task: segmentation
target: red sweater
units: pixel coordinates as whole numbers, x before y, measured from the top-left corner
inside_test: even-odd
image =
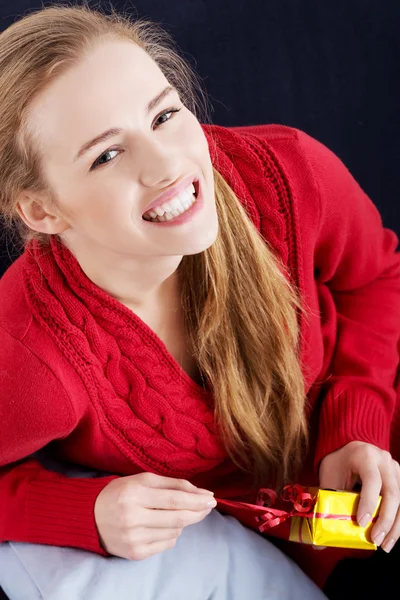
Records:
[[[59,459],[122,476],[147,471],[186,479],[213,490],[218,497],[239,497],[253,491],[227,457],[213,429],[212,398],[181,369],[156,334],[138,317],[89,281],[68,249],[53,241],[49,253],[33,245],[7,271],[0,282],[0,423],[0,539],[75,547],[105,555],[99,541],[93,514],[95,498],[114,476],[75,479],[47,470],[28,456],[52,442],[51,453]],[[312,451],[305,464],[299,483],[317,483],[317,464],[327,454],[354,440],[362,440],[389,450],[391,427],[393,435],[392,453],[400,456],[400,420],[397,416],[395,382],[399,362],[400,302],[400,255],[396,253],[397,239],[393,232],[383,228],[379,213],[339,159],[323,145],[297,129],[276,125],[229,129],[204,125],[214,166],[222,173],[248,211],[254,223],[285,263],[309,310],[308,318],[301,321],[302,346],[301,353],[308,397]],[[326,552],[313,552],[313,558],[327,563]]]

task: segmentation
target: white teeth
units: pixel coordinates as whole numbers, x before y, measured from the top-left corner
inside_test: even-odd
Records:
[[[158,216],[160,217],[167,213],[172,213],[175,211],[183,211],[191,205],[195,199],[195,188],[192,182],[189,187],[171,200],[163,204],[153,208],[144,215],[144,216],[153,218],[154,219]]]
[[[182,206],[184,199],[186,202],[187,194],[186,192],[185,195],[181,195],[175,198],[171,201],[169,203],[169,207],[170,205],[172,211],[178,209]]]
[[[195,188],[193,182],[188,188],[168,202],[153,208],[143,215],[144,220],[158,222],[170,221],[182,214],[192,206],[196,199],[195,192]]]
[[[182,205],[181,209],[173,211],[166,212],[161,216],[157,215],[156,217],[152,217],[147,213],[143,215],[144,220],[152,222],[160,222],[169,221],[179,216],[188,210],[195,202],[195,197],[191,202],[185,203],[186,205],[184,208]]]
[[[159,217],[163,216],[164,212],[159,206],[155,208],[154,209],[154,213],[155,211],[156,215],[161,216]]]

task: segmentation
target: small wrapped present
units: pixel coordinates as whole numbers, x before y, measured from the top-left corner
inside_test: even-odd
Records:
[[[257,505],[217,498],[218,504],[217,508],[222,512],[235,516],[246,525],[269,535],[297,542],[319,546],[376,550],[377,546],[371,541],[370,533],[379,511],[381,501],[380,497],[375,511],[372,516],[372,521],[365,527],[358,526],[356,517],[360,494],[355,493],[320,489],[316,488],[304,488],[299,485],[291,485],[283,489],[280,499],[284,503],[291,502],[291,510],[282,510],[271,506],[276,504],[277,498],[276,493],[269,489],[261,489],[258,494]]]

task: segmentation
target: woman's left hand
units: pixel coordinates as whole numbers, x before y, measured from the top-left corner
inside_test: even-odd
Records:
[[[382,501],[379,516],[371,532],[372,541],[377,545],[382,547],[386,552],[390,552],[400,535],[400,466],[389,453],[371,444],[359,441],[353,441],[336,451],[329,454],[321,461],[319,471],[321,489],[323,488],[352,491],[356,483],[362,483],[361,495],[357,513],[357,522],[364,527],[371,521],[371,516],[377,506],[378,496],[382,495]]]

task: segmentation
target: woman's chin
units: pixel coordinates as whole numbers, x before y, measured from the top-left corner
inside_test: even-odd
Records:
[[[193,235],[187,244],[182,245],[182,252],[179,254],[186,255],[193,255],[198,254],[206,250],[211,247],[216,240],[218,235],[218,223],[214,224],[211,224],[209,228],[203,232],[203,234],[195,238]]]

